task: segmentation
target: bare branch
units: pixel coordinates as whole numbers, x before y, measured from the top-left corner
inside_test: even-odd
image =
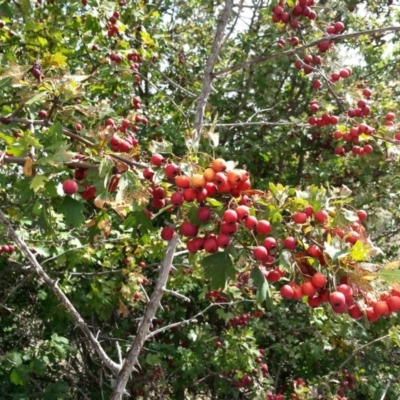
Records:
[[[381,337],[375,339],[357,348],[351,355],[346,358],[346,360],[342,362],[342,364],[337,369],[341,371],[347,363],[353,359],[360,351],[369,346],[385,339],[391,336],[388,334]]]
[[[247,300],[241,300],[232,302],[214,303],[211,304],[201,311],[189,319],[173,323],[160,328],[148,334],[146,340],[150,339],[158,334],[170,329],[184,325],[188,324],[191,322],[195,320],[209,310],[210,308],[224,306],[230,306],[243,302],[253,302],[254,304],[254,300],[249,300],[245,299]]]
[[[181,299],[185,301],[190,302],[190,299],[187,297],[179,293],[168,289],[164,289],[164,292],[167,294],[169,294]]]
[[[127,383],[133,367],[137,364],[139,354],[147,338],[151,323],[157,311],[160,306],[160,302],[167,282],[176,247],[179,241],[179,235],[176,234],[168,244],[155,287],[147,306],[143,317],[138,328],[134,342],[129,350],[124,363],[116,379],[113,391],[110,400],[121,400]]]
[[[0,209],[0,220],[8,234],[26,257],[37,274],[42,278],[45,283],[53,292],[70,314],[90,342],[100,358],[104,363],[112,372],[116,376],[119,372],[121,367],[108,356],[83,319],[68,298],[57,285],[57,282],[50,278],[48,274],[45,272],[23,240],[18,235],[4,213]]]
[[[262,62],[280,58],[293,55],[301,51],[327,41],[338,41],[338,40],[354,38],[364,35],[371,35],[377,33],[387,32],[392,31],[400,31],[400,26],[391,26],[387,27],[369,30],[355,32],[347,34],[339,35],[326,36],[304,45],[296,47],[296,48],[278,53],[271,54],[266,56],[258,56],[244,62],[235,64],[226,68],[219,70],[212,74],[212,77],[216,77],[227,73],[232,72],[249,67],[250,65],[257,64]]]
[[[248,122],[228,123],[224,123],[216,124],[213,126],[220,127],[225,127],[258,126],[262,126],[266,125],[271,126],[288,126],[307,127],[311,127],[311,125],[307,123],[289,122],[283,122],[285,121],[277,122],[270,122],[261,121],[257,122]],[[205,124],[202,126],[211,126],[214,124]]]
[[[221,19],[218,24],[210,54],[207,61],[202,87],[202,90],[198,100],[198,105],[197,105],[194,123],[195,135],[195,140],[199,141],[201,134],[201,130],[203,125],[204,113],[208,98],[212,89],[212,81],[214,77],[213,72],[222,44],[224,32],[232,12],[233,4],[233,0],[226,0]]]

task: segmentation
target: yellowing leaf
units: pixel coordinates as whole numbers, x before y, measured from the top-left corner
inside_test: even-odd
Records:
[[[30,185],[30,188],[34,190],[34,192],[37,192],[45,187],[45,183],[50,179],[46,176],[42,175],[36,175],[33,179]]]
[[[29,177],[32,176],[33,170],[33,161],[31,157],[28,157],[24,165],[23,170],[24,175]]]
[[[46,67],[54,67],[62,69],[63,68],[67,66],[66,60],[68,58],[59,52],[58,52],[53,55],[49,53],[44,54],[43,65]]]
[[[144,31],[141,31],[141,33],[142,39],[144,44],[150,46],[154,46],[154,41],[148,33]]]
[[[400,267],[400,260],[396,260],[398,261],[393,261],[386,264],[383,268],[384,269],[399,269]]]
[[[361,241],[358,240],[353,246],[350,253],[350,256],[353,260],[358,261],[365,261],[368,259],[369,253],[369,246],[364,245]]]
[[[119,305],[118,313],[122,315],[123,318],[125,318],[129,316],[129,310],[127,306],[120,300]]]

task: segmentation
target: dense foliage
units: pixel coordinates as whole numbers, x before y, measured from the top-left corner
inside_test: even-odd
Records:
[[[398,399],[400,395],[399,333],[400,283],[397,236],[400,231],[399,177],[398,74],[400,8],[396,1],[254,0],[231,1],[187,0],[56,1],[0,0],[0,223],[0,399],[120,399],[119,387],[134,399]]]

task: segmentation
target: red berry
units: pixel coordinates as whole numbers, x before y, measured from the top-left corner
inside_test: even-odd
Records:
[[[317,288],[313,285],[311,281],[306,281],[308,282],[304,282],[301,287],[302,289],[302,293],[307,296],[313,296],[316,294],[317,290]]]
[[[62,187],[63,187],[64,194],[65,193],[71,195],[76,193],[78,189],[78,183],[73,180],[69,179],[64,182]]]
[[[324,210],[320,210],[315,213],[315,220],[318,222],[323,224],[327,222],[328,218],[328,213]]]
[[[223,221],[228,222],[226,223],[237,222],[238,218],[236,211],[232,210],[226,210],[223,215],[222,217]]]
[[[293,288],[289,285],[285,285],[281,287],[280,292],[282,297],[286,299],[290,299],[293,298],[294,292]]]
[[[264,235],[269,234],[271,231],[271,225],[268,221],[264,220],[259,220],[257,226],[257,232]]]
[[[306,214],[302,212],[298,212],[292,216],[293,221],[297,224],[302,224],[306,223],[308,218]]]
[[[261,246],[259,246],[254,248],[253,253],[254,257],[258,260],[263,260],[267,258],[268,254],[268,252],[265,247]]]
[[[288,237],[284,239],[284,247],[288,250],[295,250],[295,249],[297,246],[297,242],[295,238],[293,237]]]
[[[159,154],[153,154],[151,158],[151,163],[156,166],[161,166],[164,162],[165,160],[163,156]]]
[[[200,207],[197,211],[197,216],[200,221],[204,222],[208,221],[211,217],[212,213],[210,209],[207,207]]]
[[[161,232],[161,235],[162,239],[168,241],[172,239],[175,234],[175,230],[173,228],[169,227],[164,227]]]
[[[183,223],[180,228],[181,233],[183,236],[190,237],[194,237],[197,235],[198,231],[198,227],[190,222],[183,222]]]
[[[327,279],[326,276],[321,273],[317,272],[312,277],[311,281],[315,287],[319,288],[323,288],[327,283]]]
[[[338,308],[344,305],[346,305],[346,298],[344,294],[340,292],[336,291],[336,292],[331,292],[329,301],[332,306],[333,307]]]
[[[247,229],[251,230],[257,227],[258,222],[256,218],[257,217],[252,216],[248,216],[245,220],[244,224]]]
[[[277,244],[276,239],[272,237],[266,237],[263,242],[263,246],[268,250],[270,250],[276,248]]]

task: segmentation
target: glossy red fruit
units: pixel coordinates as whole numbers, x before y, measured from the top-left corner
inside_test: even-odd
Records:
[[[303,224],[307,222],[308,216],[303,212],[297,212],[299,213],[295,213],[292,217],[293,221],[297,224]]]
[[[297,242],[295,238],[293,237],[289,237],[285,238],[283,243],[285,248],[288,250],[295,250],[297,246]]]
[[[187,222],[183,222],[180,228],[180,230],[182,235],[188,237],[194,237],[197,235],[198,231],[198,227],[190,222],[186,221]]]
[[[269,272],[266,278],[270,283],[275,283],[281,279],[281,275],[279,271],[277,270],[273,270]]]
[[[360,308],[356,303],[348,308],[348,314],[354,319],[358,319],[362,318],[363,314]]]
[[[225,248],[229,246],[230,242],[230,236],[227,234],[220,233],[216,238],[217,243],[219,248]]]
[[[180,171],[180,169],[177,165],[173,164],[167,164],[164,169],[166,177],[171,180],[174,180],[177,175],[179,175]]]
[[[317,295],[313,295],[315,296],[309,296],[307,301],[308,305],[312,308],[315,308],[321,306],[322,302],[321,298]]]
[[[184,190],[183,194],[185,201],[190,202],[192,202],[197,199],[197,193],[195,189],[192,188],[188,188]]]
[[[272,249],[276,248],[277,244],[277,242],[275,238],[271,237],[266,237],[263,242],[263,246],[268,250],[272,250]]]
[[[245,220],[244,223],[245,227],[250,230],[255,229],[258,223],[258,222],[256,217],[252,216],[248,216]]]
[[[272,228],[271,229],[271,225],[268,221],[264,220],[259,220],[257,226],[257,231],[260,235],[261,234],[265,235],[270,233]]]
[[[310,245],[307,249],[307,254],[311,256],[311,257],[318,258],[322,255],[322,251],[319,246],[312,244],[314,245]]]
[[[281,296],[286,299],[290,299],[293,298],[294,292],[293,288],[289,285],[285,284],[287,285],[283,285],[280,290]]]
[[[74,178],[77,180],[82,180],[86,178],[87,174],[87,170],[83,168],[79,168],[75,170],[74,174]]]
[[[366,211],[362,210],[358,210],[357,213],[357,215],[360,221],[362,221],[366,219],[367,217],[367,215]]]
[[[179,188],[183,189],[191,187],[190,186],[190,177],[185,175],[177,175],[175,179],[175,185]]]
[[[242,205],[241,205],[236,208],[236,212],[239,220],[242,220],[246,218],[250,215],[250,211],[249,207]]]
[[[42,119],[43,119],[47,118],[47,114],[48,115],[46,110],[40,110],[38,113],[38,117]]]
[[[82,198],[86,200],[89,200],[95,197],[96,192],[96,188],[93,186],[84,185],[85,189],[84,191],[80,192]]]
[[[223,215],[222,217],[223,221],[228,222],[226,223],[237,222],[238,218],[238,216],[235,210],[226,210]]]
[[[388,303],[386,301],[380,300],[382,301],[377,301],[377,302],[373,304],[373,308],[375,315],[381,316],[385,315],[389,315],[391,311],[390,310]]]
[[[206,237],[204,241],[204,250],[209,253],[216,253],[218,250],[218,245],[217,241],[215,237]]]
[[[172,205],[176,207],[178,207],[182,205],[184,201],[184,199],[183,194],[179,192],[176,192],[171,195],[171,199],[170,200]]]
[[[339,308],[344,305],[346,306],[346,298],[344,294],[340,292],[336,291],[336,292],[331,292],[329,301],[333,308],[334,307]]]
[[[317,290],[317,288],[313,285],[311,281],[306,281],[301,285],[302,291],[303,294],[307,296],[313,296],[316,294]]]
[[[151,181],[152,181],[152,180],[154,176],[154,171],[151,170],[151,168],[145,168],[143,171],[143,175],[144,179]]]
[[[353,290],[351,286],[347,284],[342,284],[337,287],[337,291],[343,293],[345,297],[348,297],[353,295]]]
[[[164,157],[160,154],[153,154],[151,157],[151,163],[155,166],[161,166],[165,161]]]
[[[323,210],[320,210],[316,212],[314,217],[316,221],[323,224],[327,222],[328,218],[328,214],[327,211]]]
[[[324,287],[327,283],[327,279],[326,276],[321,273],[317,272],[312,277],[311,281],[315,287],[319,288],[319,289]]]
[[[76,193],[78,189],[78,184],[76,181],[69,179],[64,182],[62,187],[65,194],[67,194],[72,195]]]
[[[268,256],[268,252],[266,248],[262,246],[258,246],[253,249],[253,254],[255,258],[255,259],[260,260],[265,260]]]
[[[164,227],[161,232],[161,235],[162,239],[168,241],[172,239],[175,234],[175,230],[171,227]]]
[[[386,300],[388,305],[391,312],[395,312],[400,311],[400,297],[398,296],[391,296]]]
[[[197,216],[200,221],[204,222],[208,221],[211,217],[212,213],[209,207],[200,207],[197,211]]]
[[[365,310],[366,315],[369,322],[376,322],[380,317],[380,315],[376,314],[374,311],[373,307],[367,307]]]

